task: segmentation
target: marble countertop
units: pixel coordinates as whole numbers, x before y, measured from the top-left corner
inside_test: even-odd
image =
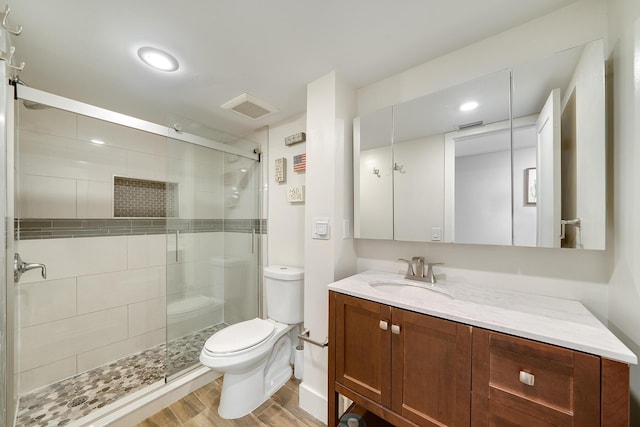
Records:
[[[589,311],[580,302],[563,299],[449,282],[439,282],[435,285],[405,279],[403,275],[377,271],[367,271],[330,284],[328,289],[341,293],[385,304],[466,324],[593,354],[624,363],[637,364],[637,357]]]

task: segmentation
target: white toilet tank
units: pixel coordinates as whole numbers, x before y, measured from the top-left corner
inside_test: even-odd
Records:
[[[303,297],[304,271],[299,268],[275,265],[269,266],[264,269],[267,316],[270,319],[285,324],[295,324],[303,322]]]

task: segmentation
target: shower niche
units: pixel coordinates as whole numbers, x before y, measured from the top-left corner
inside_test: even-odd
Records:
[[[174,183],[117,176],[114,176],[113,193],[114,217],[156,217],[160,218],[171,217],[178,217],[178,184]]]

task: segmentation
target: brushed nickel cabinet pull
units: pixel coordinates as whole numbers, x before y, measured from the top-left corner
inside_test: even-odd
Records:
[[[532,374],[524,371],[520,371],[519,376],[520,383],[521,382],[529,386],[534,386],[535,380],[535,376]]]
[[[388,322],[383,320],[380,320],[379,325],[380,329],[384,330],[384,331],[388,330]]]
[[[391,327],[391,331],[392,333],[397,335],[400,334],[400,325],[392,325]]]

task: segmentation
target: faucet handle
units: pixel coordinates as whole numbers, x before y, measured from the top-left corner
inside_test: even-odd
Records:
[[[398,258],[398,261],[402,261],[407,263],[408,265],[406,276],[414,276],[413,266],[413,262],[414,261],[401,258]]]
[[[432,284],[434,284],[437,282],[437,278],[433,272],[433,268],[431,268],[435,265],[442,265],[445,263],[443,262],[428,262],[430,263],[426,263],[428,267],[426,277],[428,282]]]
[[[424,277],[424,268],[425,262],[424,257],[421,256],[417,256],[412,258],[412,263],[416,265],[414,272],[415,276],[420,277],[420,278]]]

